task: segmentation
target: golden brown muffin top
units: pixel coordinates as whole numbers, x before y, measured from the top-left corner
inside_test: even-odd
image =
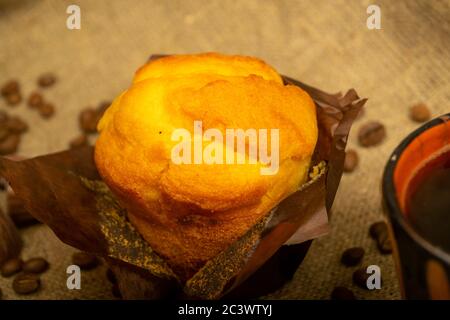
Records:
[[[136,73],[133,82],[141,81],[150,78],[158,78],[170,76],[171,77],[175,76],[180,77],[195,74],[211,74],[223,76],[229,76],[233,77],[240,76],[245,77],[252,74],[257,75],[266,80],[271,80],[282,84],[282,79],[276,71],[262,60],[252,57],[232,55],[229,56],[216,53],[203,53],[194,55],[174,55],[155,60],[141,67]]]
[[[257,129],[279,128],[280,132],[280,169],[286,159],[300,160],[311,156],[317,139],[317,129],[314,104],[306,92],[295,86],[282,84],[282,80],[275,70],[260,60],[248,57],[228,56],[216,54],[202,54],[165,57],[148,63],[137,72],[131,87],[115,100],[102,119],[98,127],[101,134],[97,148],[97,162],[107,162],[109,166],[100,172],[124,188],[133,190],[144,198],[153,199],[162,190],[171,197],[182,202],[193,203],[206,210],[226,210],[233,207],[255,202],[265,194],[276,177],[268,177],[260,174],[261,164],[188,164],[176,165],[171,162],[171,150],[177,142],[171,141],[171,133],[178,128],[185,128],[192,132],[193,120],[203,121],[203,129],[216,128],[224,132],[226,128]]]

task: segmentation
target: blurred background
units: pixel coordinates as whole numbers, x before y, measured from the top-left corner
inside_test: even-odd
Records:
[[[175,1],[110,1],[64,1],[0,0],[0,85],[16,79],[20,85],[21,101],[11,107],[5,98],[0,100],[0,110],[24,120],[30,128],[22,137],[16,154],[29,157],[67,149],[70,141],[80,135],[79,116],[81,111],[111,100],[128,86],[135,71],[151,54],[192,53],[210,51],[257,56],[263,59],[282,73],[327,91],[334,92],[355,88],[361,97],[369,98],[363,117],[356,122],[347,147],[357,151],[360,161],[353,173],[344,174],[333,209],[330,234],[314,241],[310,251],[291,282],[268,297],[284,299],[328,299],[334,286],[350,287],[359,299],[399,299],[400,294],[391,255],[380,255],[367,230],[372,223],[383,219],[380,194],[380,180],[383,168],[394,147],[411,131],[420,125],[409,118],[410,106],[424,102],[434,117],[450,111],[450,0],[388,1],[326,0],[304,1],[297,0],[275,1],[258,0],[218,1]],[[52,266],[42,278],[44,288],[26,299],[112,298],[110,287],[104,275],[104,267],[87,272],[82,291],[67,291],[65,269],[73,249],[63,244],[45,226],[33,226],[22,231],[25,242],[23,256],[45,256]],[[380,265],[384,284],[381,290],[368,291],[352,285],[352,269],[340,264],[341,252],[352,246],[360,246],[367,250],[362,263]],[[372,119],[381,122],[386,128],[386,139],[378,146],[364,149],[358,145],[357,134],[360,127]],[[54,114],[46,118],[27,106],[27,99],[34,90],[54,106]],[[67,6],[77,4],[81,11],[81,30],[69,30],[66,26]],[[366,21],[369,15],[366,11],[370,4],[377,4],[381,10],[381,30],[368,30]],[[39,87],[38,78],[47,73],[53,74],[57,81],[49,87]],[[0,279],[5,298],[18,298],[10,288],[11,279]]]

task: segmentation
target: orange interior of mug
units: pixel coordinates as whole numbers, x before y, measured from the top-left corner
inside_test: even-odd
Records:
[[[406,196],[409,183],[417,171],[431,156],[444,149],[450,147],[450,121],[446,121],[428,129],[415,137],[402,153],[397,163],[394,173],[394,183],[396,191],[396,195],[402,212],[405,212],[406,202]]]

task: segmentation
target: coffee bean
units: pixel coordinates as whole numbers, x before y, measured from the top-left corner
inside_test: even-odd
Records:
[[[100,118],[98,112],[95,110],[91,108],[86,108],[80,113],[79,118],[79,124],[81,129],[86,133],[95,133],[96,131],[98,122]]]
[[[10,132],[20,134],[26,132],[28,129],[28,124],[25,122],[20,118],[16,116],[12,117],[11,117],[6,121],[6,125]]]
[[[9,118],[8,114],[5,112],[0,110],[0,142],[4,141],[10,134],[10,131],[8,127],[7,128],[7,123]]]
[[[356,300],[356,298],[353,292],[349,289],[345,287],[339,286],[334,288],[331,294],[331,299],[334,300]]]
[[[392,247],[390,239],[388,234],[386,234],[383,236],[378,237],[377,242],[377,247],[382,254],[388,254],[392,253]]]
[[[415,105],[410,108],[410,118],[414,121],[421,123],[419,122],[424,122],[428,121],[431,117],[431,113],[429,109],[426,104],[422,103],[420,103]]]
[[[357,167],[359,160],[359,158],[357,152],[354,150],[351,149],[347,151],[345,155],[344,166],[344,172],[352,172]]]
[[[1,127],[0,125],[0,142],[4,140],[10,135],[10,131],[9,130],[6,126],[2,125]]]
[[[38,85],[41,87],[48,87],[53,85],[56,81],[56,76],[52,73],[44,73],[46,74],[42,74],[38,79]]]
[[[16,153],[17,150],[20,143],[20,135],[16,134],[9,134],[7,137],[0,142],[0,155],[8,155]]]
[[[8,277],[13,275],[22,270],[23,262],[21,259],[17,258],[12,258],[3,263],[2,267],[1,268],[1,275],[4,277]]]
[[[0,111],[0,125],[4,124],[7,120],[9,117],[7,113],[1,110]]]
[[[388,254],[392,253],[392,245],[389,237],[389,233],[387,224],[383,221],[379,221],[379,222],[374,223],[370,226],[369,233],[372,238],[376,241],[378,250],[383,254]]]
[[[388,228],[386,222],[382,221],[381,221],[373,223],[370,227],[369,232],[369,233],[372,238],[376,240],[376,239],[382,235],[387,234],[388,230]]]
[[[41,94],[37,92],[32,92],[29,97],[27,103],[30,108],[37,108],[43,105],[44,104],[44,100]]]
[[[117,279],[114,273],[111,269],[108,268],[106,272],[106,276],[109,281],[113,284],[116,284],[117,283]]]
[[[13,258],[4,262],[1,268],[1,275],[4,277],[8,277],[13,275],[17,273],[22,270],[23,261],[19,258]]]
[[[15,92],[10,94],[9,94],[6,96],[5,97],[7,104],[11,106],[15,106],[21,102],[22,98],[20,93],[19,92]]]
[[[70,141],[70,148],[72,149],[80,147],[86,146],[90,143],[88,143],[88,139],[86,135],[84,134],[83,134]]]
[[[24,273],[23,273],[18,275],[14,278],[12,286],[14,291],[18,294],[30,294],[36,292],[40,287],[40,278],[36,274]]]
[[[358,134],[359,143],[365,147],[369,147],[374,146],[379,144],[385,139],[386,133],[384,125],[379,122],[375,121],[367,122],[367,123],[360,127]]]
[[[20,91],[18,81],[14,80],[11,80],[7,82],[2,86],[1,91],[2,96],[6,97],[7,96],[11,94],[16,93]]]
[[[358,286],[364,289],[368,289],[367,284],[367,280],[369,277],[371,275],[366,272],[367,268],[365,267],[355,270],[352,277],[353,282]]]
[[[49,266],[48,262],[44,259],[40,257],[35,257],[37,258],[32,258],[26,261],[25,262],[23,266],[23,271],[24,271],[28,273],[33,273],[37,274],[45,272],[47,270]]]
[[[77,265],[83,270],[89,270],[94,268],[98,266],[99,262],[98,258],[94,255],[84,252],[77,252],[72,255],[72,260],[73,264]]]
[[[42,118],[48,119],[50,118],[54,115],[55,111],[54,105],[50,103],[44,103],[44,104],[38,107],[38,111]]]
[[[359,247],[354,247],[348,249],[344,251],[341,258],[341,262],[346,266],[354,266],[360,263],[363,257],[365,252],[363,248]]]
[[[14,106],[21,102],[21,97],[19,83],[15,80],[11,80],[6,83],[5,83],[1,89],[1,93],[2,95],[5,99],[7,104],[11,106]]]

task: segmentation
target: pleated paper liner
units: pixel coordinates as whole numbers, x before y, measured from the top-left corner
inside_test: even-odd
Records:
[[[259,296],[277,288],[292,276],[309,248],[310,241],[328,232],[328,217],[342,173],[346,142],[351,126],[367,99],[360,99],[353,89],[344,94],[328,94],[285,76],[285,82],[299,86],[309,93],[316,104],[319,129],[319,137],[311,167],[310,180],[297,191],[282,201],[240,238],[217,256],[208,262],[186,283],[182,283],[163,258],[158,255],[140,235],[128,220],[126,211],[120,207],[114,196],[100,179],[93,160],[93,147],[85,147],[16,162],[0,157],[0,175],[5,177],[15,192],[24,202],[26,207],[33,216],[50,227],[62,241],[76,248],[104,257],[118,277],[120,291],[125,299],[167,298],[216,299],[223,297],[246,298]],[[266,279],[269,274],[272,281]]]

